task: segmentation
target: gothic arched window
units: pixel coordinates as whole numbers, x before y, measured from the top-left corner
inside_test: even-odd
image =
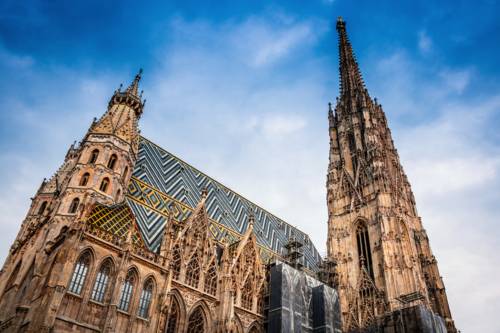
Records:
[[[72,214],[76,213],[80,202],[79,198],[74,198],[72,201],[68,211],[71,215]]]
[[[172,257],[172,265],[173,279],[178,280],[180,276],[181,264],[181,253],[179,245],[176,245],[173,250]]]
[[[253,296],[252,294],[251,279],[249,276],[246,281],[241,292],[241,306],[246,309],[251,310],[252,310],[252,300]]]
[[[166,326],[165,333],[175,333],[178,331],[178,327],[180,319],[180,307],[175,297],[172,297],[172,299],[168,316],[167,324]]]
[[[142,290],[139,302],[138,315],[139,317],[147,319],[148,318],[149,310],[151,303],[153,292],[154,283],[152,278],[149,278],[144,285],[143,290]]]
[[[47,201],[43,201],[39,208],[38,213],[38,215],[42,215],[43,214],[45,210],[47,205]]]
[[[94,164],[97,160],[99,154],[99,150],[98,149],[94,149],[92,152],[88,163],[90,164]]]
[[[113,170],[116,164],[117,160],[117,156],[116,154],[112,154],[108,162],[108,168]]]
[[[106,260],[101,266],[97,275],[92,293],[91,298],[93,300],[103,303],[104,299],[107,289],[108,284],[112,271],[112,264],[110,260]]]
[[[123,173],[123,180],[126,180],[128,173],[128,166],[126,166]]]
[[[209,294],[214,295],[216,294],[217,288],[217,273],[215,264],[212,264],[210,268],[207,272],[205,278],[205,282],[204,291]]]
[[[199,306],[198,306],[189,317],[187,329],[187,333],[202,333],[206,332],[205,326],[206,327],[207,326],[205,316],[201,307]]]
[[[359,259],[359,265],[361,268],[364,267],[372,278],[374,277],[373,272],[371,251],[370,246],[368,230],[366,224],[360,221],[357,226],[356,229],[357,246]]]
[[[200,273],[200,267],[197,254],[196,254],[194,255],[193,255],[186,269],[186,283],[191,286],[195,288],[199,287],[198,286]]]
[[[122,286],[120,300],[118,305],[118,309],[127,312],[129,309],[130,303],[132,298],[134,286],[136,279],[136,275],[134,271],[130,270],[127,274],[124,284]]]
[[[85,252],[85,253],[81,255],[76,264],[73,272],[68,290],[73,293],[79,295],[81,294],[88,272],[90,266],[91,256],[89,252]]]
[[[109,177],[108,179],[107,177],[103,179],[100,185],[100,186],[99,190],[106,193],[109,185]]]
[[[80,180],[80,181],[79,185],[82,186],[86,186],[88,182],[90,175],[87,171],[86,173],[84,173]]]

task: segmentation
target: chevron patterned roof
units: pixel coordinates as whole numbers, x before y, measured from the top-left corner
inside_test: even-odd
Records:
[[[229,243],[238,241],[247,228],[248,218],[248,212],[253,209],[255,217],[254,229],[264,260],[273,256],[281,257],[283,248],[292,234],[303,244],[304,262],[305,267],[313,271],[317,271],[321,258],[317,250],[305,233],[292,226],[228,188],[145,138],[141,138],[139,147],[138,158],[130,185],[127,200],[135,215],[144,241],[151,250],[156,251],[160,245],[163,229],[169,213],[173,215],[177,221],[182,221],[190,215],[194,208],[200,202],[202,189],[206,188],[208,192],[206,203],[208,214],[211,221],[211,231],[215,239]]]

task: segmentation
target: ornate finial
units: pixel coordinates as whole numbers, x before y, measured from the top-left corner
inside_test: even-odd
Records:
[[[332,104],[330,101],[328,104],[329,108],[329,112],[333,112],[332,108]]]
[[[345,22],[342,17],[343,16],[339,16],[337,19],[337,23],[336,25],[337,29],[345,29]]]
[[[131,85],[127,88],[127,92],[128,92],[136,96],[138,96],[138,89],[139,83],[141,79],[143,71],[141,67],[139,71],[136,75]]]

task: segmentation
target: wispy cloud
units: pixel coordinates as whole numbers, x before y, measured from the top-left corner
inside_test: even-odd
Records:
[[[423,30],[418,33],[418,47],[421,53],[425,55],[429,54],[432,50],[433,44],[431,39],[428,35],[426,31]]]

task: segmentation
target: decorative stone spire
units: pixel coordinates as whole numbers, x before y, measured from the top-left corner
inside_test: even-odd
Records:
[[[340,83],[340,95],[351,95],[357,92],[364,92],[365,90],[364,83],[351,45],[346,32],[346,23],[340,16],[337,20],[336,27],[339,38],[339,61]]]
[[[143,70],[141,68],[130,85],[124,92],[121,91],[121,87],[115,92],[110,101],[108,107],[110,108],[114,105],[123,104],[128,106],[134,110],[137,117],[138,117],[142,114],[143,110],[146,100],[142,100],[142,91],[139,95],[139,83],[141,79]]]

